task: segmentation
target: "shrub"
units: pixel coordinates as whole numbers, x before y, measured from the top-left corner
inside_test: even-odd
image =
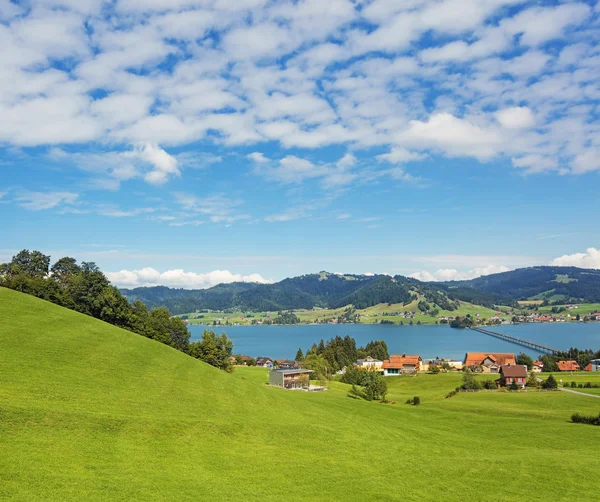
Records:
[[[578,387],[577,386],[577,383],[574,381],[571,382],[571,387],[574,388]]]
[[[514,391],[518,391],[519,389],[519,387],[517,383],[513,379],[513,381],[509,387],[509,390]]]
[[[580,423],[592,425],[600,426],[600,414],[597,416],[590,416],[582,415],[578,413],[574,413],[571,418],[572,422],[575,423]]]
[[[483,388],[489,390],[493,390],[497,389],[497,386],[494,380],[486,380],[483,384]]]
[[[547,389],[555,389],[559,386],[556,380],[553,375],[550,375],[542,384],[542,388]]]
[[[440,369],[437,365],[433,365],[429,367],[431,368],[430,369],[431,373],[435,374],[439,374],[440,373]]]
[[[420,398],[419,396],[414,396],[412,399],[408,399],[405,404],[408,404],[416,406],[420,405]]]
[[[456,395],[458,391],[456,390],[454,390],[450,392],[444,397],[446,398],[450,398]]]
[[[578,388],[583,388],[583,384],[581,383],[579,383],[578,386]]]
[[[563,387],[567,388],[571,386],[570,385],[569,382],[565,382],[563,385]]]
[[[592,387],[591,382],[586,382],[584,388],[590,388]]]

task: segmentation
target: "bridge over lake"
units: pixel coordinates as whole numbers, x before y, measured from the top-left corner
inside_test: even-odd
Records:
[[[495,337],[516,344],[532,349],[536,350],[541,353],[545,353],[554,355],[560,351],[557,349],[553,348],[533,342],[505,334],[500,333],[479,327],[472,327],[471,329],[487,335]]]

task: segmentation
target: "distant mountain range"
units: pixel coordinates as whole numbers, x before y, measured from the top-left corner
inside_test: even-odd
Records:
[[[161,286],[120,290],[130,301],[141,300],[150,307],[165,306],[174,314],[181,314],[201,309],[223,310],[234,309],[253,311],[271,311],[295,309],[310,309],[314,307],[337,308],[352,304],[357,308],[364,308],[383,303],[409,303],[418,297],[441,309],[454,310],[459,300],[488,307],[499,305],[516,305],[517,300],[530,298],[552,301],[600,302],[600,271],[566,267],[550,267],[543,266],[520,269],[486,276],[471,280],[434,283],[427,283],[403,276],[372,275],[342,275],[323,272],[285,279],[273,284],[238,283],[222,284],[208,289],[194,290],[177,289]]]
[[[484,276],[466,281],[458,281],[442,283],[446,286],[460,288],[475,289],[479,291],[507,296],[516,300],[523,299],[536,299],[552,301],[558,301],[571,300],[575,302],[600,302],[600,270],[569,267],[537,266]]]

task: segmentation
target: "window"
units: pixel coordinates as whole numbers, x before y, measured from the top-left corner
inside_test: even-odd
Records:
[[[397,369],[388,368],[387,371],[388,374],[398,374],[399,372],[399,370]]]

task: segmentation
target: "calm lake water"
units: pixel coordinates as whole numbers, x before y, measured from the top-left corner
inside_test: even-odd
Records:
[[[350,325],[251,326],[239,326],[217,327],[217,333],[224,332],[234,341],[234,352],[254,356],[265,356],[275,358],[294,358],[298,348],[302,348],[304,352],[321,339],[327,340],[338,335],[342,337],[348,335],[355,339],[358,346],[363,345],[372,340],[385,340],[391,353],[405,353],[420,354],[423,358],[446,357],[457,359],[463,359],[466,352],[525,352],[533,356],[539,355],[534,351],[475,331],[454,329],[446,325],[420,326],[376,325]],[[496,331],[558,349],[576,348],[600,350],[600,323],[558,324],[534,324],[506,325],[492,329]],[[200,339],[205,328],[212,329],[212,327],[189,325],[193,340]]]

